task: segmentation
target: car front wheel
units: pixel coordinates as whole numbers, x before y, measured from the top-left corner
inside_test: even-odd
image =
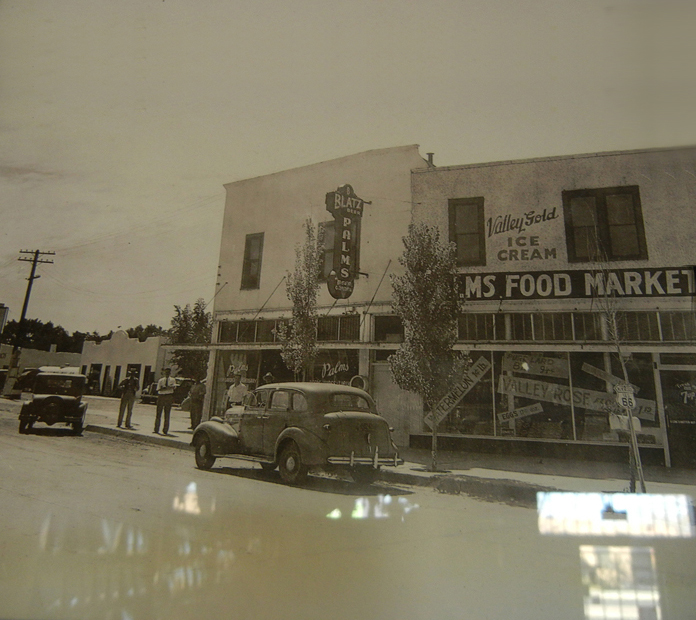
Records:
[[[211,469],[215,462],[216,458],[212,453],[210,442],[207,436],[201,435],[196,439],[195,446],[195,459],[198,469],[207,470]]]
[[[26,434],[31,430],[33,426],[33,422],[29,420],[24,419],[20,419],[19,424],[19,433],[22,434]]]
[[[300,450],[297,445],[293,442],[284,447],[280,455],[279,464],[280,474],[282,479],[285,483],[294,485],[302,483],[306,479],[308,471],[307,466],[302,463]]]

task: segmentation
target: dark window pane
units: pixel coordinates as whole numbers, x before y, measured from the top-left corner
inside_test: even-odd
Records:
[[[255,342],[255,322],[249,321],[240,321],[238,328],[238,342]]]
[[[275,321],[271,320],[262,320],[257,322],[256,342],[273,342],[275,339]]]
[[[264,233],[258,233],[246,236],[241,288],[244,289],[250,289],[259,288],[260,280],[261,262],[263,246]]]
[[[237,334],[237,322],[224,321],[220,323],[219,332],[219,341],[223,343],[227,343],[236,342]]]
[[[696,340],[696,320],[692,312],[661,312],[660,317],[663,339],[666,341],[691,341]]]
[[[334,341],[338,340],[338,333],[339,317],[319,317],[317,328],[317,339],[321,341]]]
[[[456,244],[457,261],[459,265],[485,265],[484,207],[484,201],[482,197],[476,198],[457,199],[449,201],[449,239]]]
[[[403,326],[399,317],[397,316],[377,316],[374,318],[375,334],[375,341],[380,342],[403,342],[404,336]]]
[[[532,340],[531,314],[509,314],[510,326],[511,330],[510,332],[511,340],[520,341]]]
[[[575,227],[580,227],[593,228],[597,226],[596,203],[595,197],[591,196],[580,196],[570,199],[571,211],[573,223]]]
[[[344,341],[358,341],[360,338],[360,315],[355,315],[353,316],[341,316],[339,326],[339,340]]]
[[[473,342],[477,341],[494,340],[493,315],[481,313],[467,313],[459,316],[458,321],[458,340],[463,341]]]
[[[569,341],[573,339],[572,330],[572,317],[570,313],[539,313],[532,315],[534,326],[534,337],[536,341]]]

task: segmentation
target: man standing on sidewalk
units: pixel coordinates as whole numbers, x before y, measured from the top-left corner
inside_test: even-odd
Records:
[[[139,387],[139,383],[136,377],[132,373],[120,384],[121,396],[117,426],[121,427],[123,421],[123,417],[127,408],[127,413],[125,423],[125,428],[132,429],[131,421],[136,393]]]
[[[156,408],[156,415],[154,433],[159,434],[160,420],[164,412],[163,431],[164,436],[168,434],[171,408],[173,404],[174,389],[176,385],[174,379],[170,377],[171,369],[168,367],[164,369],[164,377],[160,378],[157,384],[157,392],[158,394]]]
[[[190,407],[191,429],[195,429],[201,422],[204,400],[206,392],[206,384],[200,379],[191,389],[189,394],[190,402]]]

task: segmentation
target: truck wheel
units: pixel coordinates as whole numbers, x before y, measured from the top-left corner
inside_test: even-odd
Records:
[[[280,474],[282,479],[285,483],[295,485],[300,484],[306,479],[308,471],[307,466],[302,463],[300,450],[296,444],[293,442],[283,448],[280,456],[279,463]]]
[[[202,434],[195,439],[195,459],[198,469],[207,470],[211,469],[215,462],[216,458],[212,453],[210,442],[207,436]]]
[[[351,476],[357,484],[366,486],[371,484],[377,480],[379,472],[379,470],[369,466],[362,467],[358,466],[351,471]]]

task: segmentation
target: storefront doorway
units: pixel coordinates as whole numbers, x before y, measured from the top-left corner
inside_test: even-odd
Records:
[[[660,372],[660,377],[664,407],[667,421],[667,432],[672,467],[696,468],[696,366],[691,368],[681,367],[675,370],[662,365]]]

